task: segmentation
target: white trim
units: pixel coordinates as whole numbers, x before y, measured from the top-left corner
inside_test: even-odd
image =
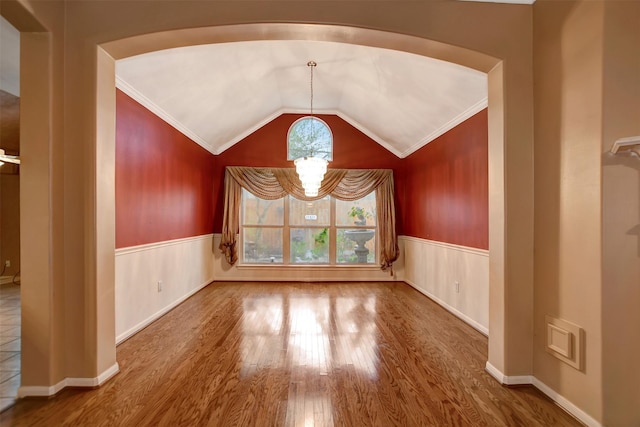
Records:
[[[290,264],[272,264],[268,263],[260,264],[238,263],[236,268],[239,270],[253,270],[257,271],[264,270],[272,271],[275,270],[303,272],[307,272],[311,273],[321,271],[332,271],[336,272],[353,271],[382,271],[379,265],[375,264],[368,264],[364,265],[356,264]],[[275,278],[272,280],[283,280],[283,278]],[[267,279],[261,278],[260,280],[269,280]],[[389,272],[384,272],[384,274],[389,274]]]
[[[507,385],[532,385],[534,377],[530,375],[514,376],[505,376],[502,372],[487,361],[485,366],[485,370],[492,376],[502,384]]]
[[[400,158],[405,157],[402,152],[398,150],[376,134],[356,120],[352,118],[344,113],[337,111],[335,114],[356,129],[364,134],[368,137],[373,140],[396,156]]]
[[[182,244],[188,242],[193,242],[206,239],[213,238],[213,234],[202,235],[159,242],[116,249],[115,252],[115,256],[119,256],[133,253],[146,251],[164,247]]]
[[[66,378],[66,386],[79,387],[96,387],[102,384],[119,372],[119,366],[117,362],[102,373],[94,378]]]
[[[479,323],[437,297],[429,292],[422,289],[415,284],[411,281],[405,278],[403,281],[438,304],[457,317],[484,335],[486,336],[490,335],[488,329]]]
[[[437,246],[458,251],[470,253],[477,255],[488,257],[489,255],[489,250],[481,249],[465,246],[458,245],[449,243],[430,240],[416,237],[402,235],[398,236],[398,240],[404,240],[411,241],[423,244],[428,244],[433,246]]]
[[[484,109],[488,107],[488,98],[487,96],[438,128],[404,151],[400,151],[363,125],[349,116],[339,111],[333,113],[376,142],[395,155],[400,158],[404,158],[408,156],[460,124],[470,118]]]
[[[52,396],[54,395],[67,386],[66,378],[52,386],[20,386],[18,389],[17,396],[18,398],[29,397],[41,397]]]
[[[11,284],[13,281],[13,277],[15,276],[0,276],[0,285],[9,284]]]
[[[121,77],[116,74],[116,87],[187,137],[214,155],[218,155],[283,114],[305,114],[309,112],[288,108],[281,108],[270,114],[260,121],[234,137],[218,148],[214,148],[203,138],[192,131],[185,125],[132,86]],[[403,152],[400,151],[366,127],[346,114],[338,110],[320,110],[314,112],[317,114],[329,114],[336,115],[398,157],[403,158],[411,154],[479,112],[488,106],[488,99],[485,97],[413,145]]]
[[[505,384],[505,376],[501,371],[496,368],[488,361],[487,361],[485,365],[485,370],[501,384]]]
[[[518,376],[505,376],[502,372],[487,361],[485,367],[486,371],[500,383],[506,385],[531,385],[538,389],[562,408],[577,419],[589,427],[603,427],[600,423],[574,404],[554,390],[532,375]]]
[[[119,364],[116,362],[109,368],[97,377],[98,379],[98,385],[102,384],[110,379],[119,372]]]
[[[116,75],[116,87],[167,123],[187,137],[213,154],[216,154],[210,145],[201,137],[192,131],[186,126],[140,92],[119,76]]]
[[[532,377],[532,384],[537,388],[569,413],[589,427],[602,427],[602,424],[564,397],[535,377]]]
[[[256,124],[240,134],[231,139],[226,143],[215,150],[211,151],[213,154],[218,155],[242,140],[280,116],[286,114],[309,114],[308,110],[295,109],[289,108],[280,108]],[[389,151],[397,157],[402,158],[402,153],[396,149],[382,138],[354,119],[339,110],[331,109],[324,109],[320,110],[313,110],[316,115],[334,115],[340,118]]]
[[[481,100],[450,120],[439,128],[434,131],[408,149],[401,153],[400,157],[404,158],[441,136],[447,132],[473,116],[488,107],[488,98],[486,97]]]
[[[248,128],[243,132],[239,134],[232,138],[227,142],[211,152],[216,155],[220,154],[229,148],[242,140],[283,114],[288,113],[283,109],[279,109],[254,125]]]
[[[66,378],[52,386],[21,386],[18,390],[17,397],[20,398],[32,396],[33,397],[40,397],[53,396],[64,388],[67,387],[98,387],[119,372],[119,367],[118,363],[113,364],[113,365],[96,377],[92,378]]]
[[[174,308],[199,291],[213,282],[213,277],[209,278],[203,283],[196,288],[189,292],[154,314],[148,317],[136,325],[116,337],[116,346],[135,334]]]

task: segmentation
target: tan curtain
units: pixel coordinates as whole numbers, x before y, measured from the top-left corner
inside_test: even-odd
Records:
[[[383,169],[352,170],[342,169],[328,169],[317,197],[310,198],[305,196],[303,187],[294,168],[273,168],[227,167],[225,171],[225,191],[222,239],[219,247],[224,254],[229,264],[233,265],[238,260],[237,237],[239,230],[239,219],[241,192],[243,188],[260,198],[270,200],[279,199],[289,194],[300,200],[317,200],[329,195],[342,200],[350,201],[360,199],[375,190],[381,265],[382,270],[388,270],[399,255],[395,227],[395,213],[393,171]]]

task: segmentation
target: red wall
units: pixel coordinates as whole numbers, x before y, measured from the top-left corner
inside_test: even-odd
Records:
[[[213,233],[213,206],[214,156],[179,132],[118,89],[116,97],[116,247],[118,248]]]
[[[216,197],[216,205],[214,225],[215,232],[221,232],[222,226],[223,204],[223,193],[224,167],[229,166],[281,167],[293,167],[293,161],[287,161],[287,133],[289,128],[294,121],[305,115],[298,114],[284,114],[275,119],[222,153],[216,159],[216,174],[217,178],[214,184]],[[327,123],[333,134],[333,161],[329,163],[329,168],[347,168],[358,169],[374,168],[393,169],[395,174],[403,161],[393,154],[337,116],[331,115],[317,115]]]
[[[286,160],[286,136],[290,125],[303,115],[285,113],[217,156],[212,155],[123,93],[118,90],[116,116],[116,248],[125,247],[222,231],[224,167],[232,166],[293,167],[292,162]],[[335,168],[393,168],[396,181],[397,228],[399,234],[484,249],[488,249],[488,143],[487,114],[484,110],[406,158],[400,159],[338,117],[330,115],[319,116],[331,127],[334,137],[334,159],[329,166]]]
[[[405,235],[483,249],[488,249],[488,137],[487,110],[485,109],[414,153],[403,160],[403,167],[396,179],[400,202],[397,208],[402,226],[401,233]]]

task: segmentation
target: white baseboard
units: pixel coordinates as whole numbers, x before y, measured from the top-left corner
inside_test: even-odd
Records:
[[[483,334],[483,335],[488,336],[489,332],[487,328],[458,310],[439,298],[429,292],[422,289],[410,280],[404,279],[403,281],[418,291],[434,301],[441,306],[451,313],[465,322]]]
[[[66,378],[52,386],[21,386],[18,390],[18,398],[29,397],[48,397],[54,395],[66,387],[96,387],[102,384],[119,372],[119,368],[118,363],[116,363],[95,378]]]
[[[214,281],[212,277],[196,288],[181,297],[154,314],[150,316],[126,331],[116,337],[116,346],[135,334],[174,308],[199,291]]]
[[[603,425],[564,397],[533,376],[533,385],[564,409],[588,427],[601,427]]]
[[[486,371],[502,384],[507,385],[532,385],[534,377],[530,375],[518,376],[507,376],[502,373],[499,369],[495,368],[492,364],[487,361],[485,367]]]
[[[532,375],[518,376],[507,376],[487,361],[485,368],[487,372],[502,384],[507,385],[523,385],[527,384],[532,385],[543,393],[574,417],[589,427],[603,427],[600,423],[581,409],[567,399]]]
[[[65,387],[66,387],[66,378],[58,383],[52,386],[20,386],[18,389],[17,396],[18,398],[29,397],[44,397],[53,396]]]

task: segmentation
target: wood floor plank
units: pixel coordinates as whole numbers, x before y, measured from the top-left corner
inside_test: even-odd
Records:
[[[310,426],[576,426],[581,424],[532,387],[508,388],[500,385],[484,371],[488,339],[404,283],[241,283],[219,282],[210,285],[116,348],[121,372],[97,390],[64,390],[50,399],[22,399],[0,416],[2,426]]]

